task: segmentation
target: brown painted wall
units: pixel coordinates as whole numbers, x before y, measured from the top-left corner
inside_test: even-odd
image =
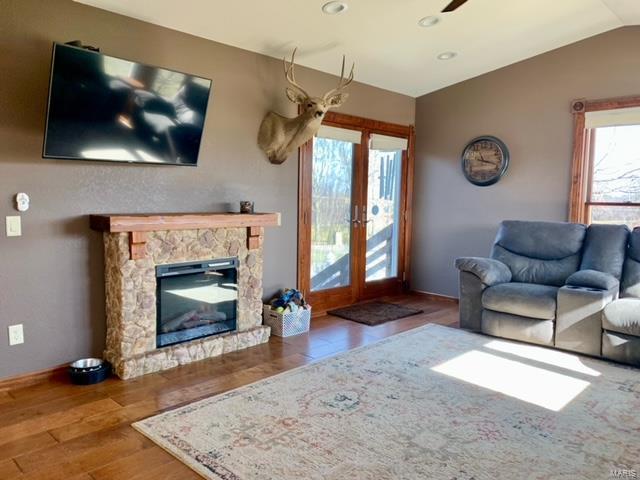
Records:
[[[79,357],[101,354],[104,338],[103,254],[100,235],[89,230],[87,214],[101,212],[224,211],[242,199],[254,199],[258,210],[282,212],[282,227],[266,231],[265,296],[296,281],[297,160],[291,157],[283,166],[269,165],[256,146],[257,129],[264,113],[272,106],[292,115],[296,108],[285,100],[281,62],[273,59],[64,0],[0,0],[0,32],[0,218],[14,214],[12,195],[23,190],[32,196],[32,209],[23,215],[23,238],[8,238],[0,233],[0,377],[47,368]],[[40,158],[52,42],[77,39],[100,47],[104,53],[213,78],[215,92],[209,106],[199,168],[161,167],[47,160]],[[356,83],[342,112],[404,124],[414,123],[415,99]],[[300,68],[297,77],[313,93],[333,88],[337,78],[319,72]],[[8,347],[7,325],[24,323],[26,344]],[[336,52],[336,70],[341,60]]]
[[[456,257],[470,255],[487,256],[499,222],[504,219],[567,220],[572,142],[572,117],[568,109],[572,99],[610,97],[640,94],[640,27],[629,27],[603,34],[467,81],[419,98],[417,102],[416,123],[417,136],[416,159],[414,237],[412,284],[417,289],[449,295],[457,295],[457,273],[452,265]],[[482,188],[471,185],[462,175],[459,157],[464,146],[471,138],[484,134],[496,135],[508,144],[512,159],[508,174],[495,186]],[[455,61],[465,61],[461,54]]]

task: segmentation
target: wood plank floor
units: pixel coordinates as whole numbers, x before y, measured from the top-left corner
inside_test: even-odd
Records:
[[[162,411],[184,405],[359,346],[368,344],[394,334],[430,323],[454,326],[458,325],[458,308],[455,303],[444,300],[434,300],[418,295],[404,295],[388,299],[398,303],[423,309],[424,313],[373,327],[363,325],[327,315],[312,319],[312,330],[307,334],[286,338],[272,337],[268,344],[124,382],[114,378],[93,386],[73,386],[65,378],[53,379],[41,383],[4,392],[0,397],[0,479],[85,480],[199,479],[199,476],[130,427],[131,423]]]

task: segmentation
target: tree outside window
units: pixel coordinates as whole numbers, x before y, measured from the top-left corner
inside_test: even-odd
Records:
[[[640,125],[627,125],[623,126],[602,127],[594,129],[591,183],[589,205],[590,219],[592,223],[626,224],[631,228],[640,225]]]

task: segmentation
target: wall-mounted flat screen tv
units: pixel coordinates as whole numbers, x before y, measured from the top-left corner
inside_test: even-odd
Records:
[[[211,80],[187,74],[112,57],[79,47],[55,43],[53,53],[43,153],[44,158],[108,161],[153,164],[196,165],[203,133],[206,111],[211,88]]]

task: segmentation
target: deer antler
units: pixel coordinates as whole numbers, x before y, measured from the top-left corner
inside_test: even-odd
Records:
[[[343,55],[340,80],[337,87],[331,90],[324,95],[324,99],[328,98],[334,94],[342,90],[346,87],[352,82],[354,78],[354,74],[355,62],[353,64],[348,78],[344,81],[345,63],[345,55]]]
[[[294,70],[295,64],[294,65],[296,50],[297,52],[297,46],[292,53],[291,62],[287,65],[286,57],[283,58],[283,62],[284,66],[285,76],[289,84],[298,90],[307,97],[310,95],[296,82]]]

